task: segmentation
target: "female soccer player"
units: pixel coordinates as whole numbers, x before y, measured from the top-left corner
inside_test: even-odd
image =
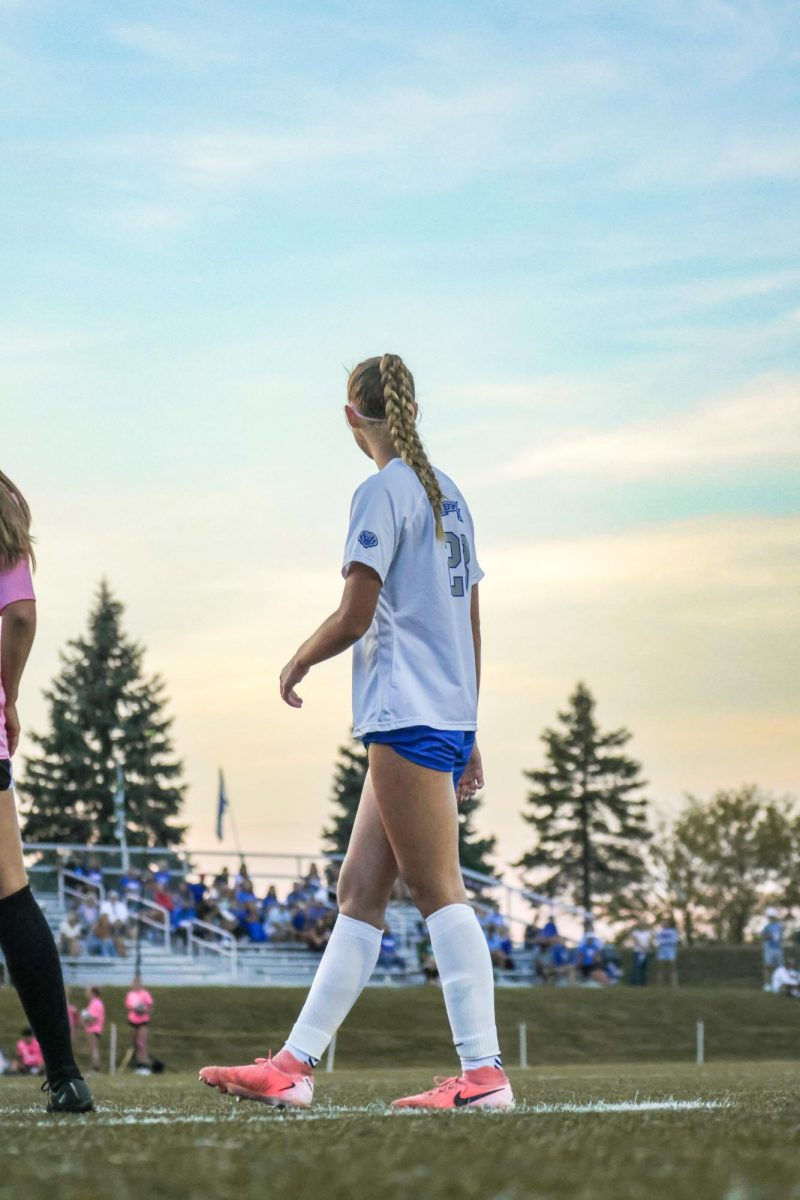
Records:
[[[475,740],[480,662],[478,583],[483,574],[476,559],[472,519],[466,501],[453,481],[430,464],[416,428],[417,409],[412,376],[399,356],[389,354],[360,363],[349,376],[345,414],[356,444],[379,468],[354,494],[343,561],[344,592],[338,608],[297,651],[279,677],[281,698],[294,709],[303,705],[295,688],[313,666],[353,647],[354,734],[368,746],[369,768],[338,886],[339,915],[304,1007],[281,1053],[244,1067],[202,1069],[200,1079],[221,1091],[274,1105],[308,1106],[313,1096],[313,1068],[371,976],[379,953],[385,908],[399,872],[426,922],[441,981],[450,1025],[461,1060],[461,1076],[439,1081],[428,1092],[394,1101],[395,1106],[426,1109],[512,1106],[512,1091],[500,1061],[494,1013],[493,976],[488,946],[474,912],[467,902],[458,857],[457,802],[483,785],[481,758]]]
[[[28,885],[14,800],[11,759],[17,747],[20,731],[17,707],[19,684],[34,639],[36,620],[30,565],[34,560],[30,531],[30,512],[23,496],[0,470],[0,947],[34,1035],[42,1050],[50,1093],[49,1112],[83,1112],[93,1110],[91,1093],[82,1078],[73,1056],[69,1018],[60,962],[51,930]]]

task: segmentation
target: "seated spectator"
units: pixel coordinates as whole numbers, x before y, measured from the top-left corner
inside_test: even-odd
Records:
[[[262,912],[265,914],[270,909],[280,904],[275,885],[270,885],[266,895],[262,903]]]
[[[175,905],[172,896],[165,886],[156,882],[152,895],[152,901],[164,909],[168,912],[172,912]]]
[[[304,887],[312,894],[318,890],[322,883],[322,880],[316,864],[312,863],[304,878]]]
[[[243,887],[250,891],[254,890],[252,882],[246,864],[242,861],[236,876],[235,883],[236,889]]]
[[[127,901],[120,899],[118,892],[113,890],[108,892],[107,897],[100,905],[100,913],[108,917],[115,937],[126,937],[128,933],[128,928],[130,917]]]
[[[561,938],[557,936],[553,942],[543,952],[541,963],[541,972],[544,982],[558,986],[564,986],[574,982],[574,957],[572,951],[566,946]]]
[[[773,993],[783,995],[795,999],[800,999],[800,972],[783,963],[774,969],[771,979],[770,989]]]
[[[81,939],[83,931],[83,927],[76,908],[73,907],[69,909],[59,927],[59,950],[61,954],[74,957],[83,953],[83,944]]]
[[[98,887],[103,887],[104,881],[103,873],[98,859],[91,859],[88,868],[85,873],[87,880],[94,885]]]
[[[331,927],[328,921],[323,918],[318,918],[313,924],[306,936],[306,941],[310,950],[320,953],[324,951],[331,936]]]
[[[85,932],[91,931],[99,915],[99,909],[95,893],[87,890],[83,895],[79,904],[77,912],[82,925]]]
[[[243,909],[253,903],[257,903],[257,898],[252,883],[248,878],[243,878],[238,885],[235,894],[235,901],[238,908]]]
[[[16,1054],[12,1064],[12,1073],[27,1075],[38,1075],[44,1072],[44,1062],[42,1052],[38,1042],[35,1038],[30,1027],[25,1027],[21,1032],[20,1038],[16,1046]]]
[[[292,889],[286,899],[286,904],[290,907],[300,905],[304,903],[307,897],[303,887],[302,881],[296,881],[293,885]]]
[[[271,941],[285,941],[290,936],[291,926],[291,915],[287,906],[279,904],[268,909],[264,920],[267,932]]]
[[[156,865],[152,872],[152,877],[159,887],[167,890],[171,884],[172,878],[171,872],[164,863]]]
[[[525,928],[523,938],[523,947],[527,952],[539,947],[541,934],[535,922],[530,922]]]
[[[422,973],[426,984],[433,984],[437,982],[439,977],[438,970],[433,954],[430,940],[426,933],[419,942],[417,947],[420,969]]]
[[[539,936],[540,945],[544,948],[550,947],[556,944],[560,936],[552,911],[541,930]]]
[[[406,959],[399,954],[397,940],[387,925],[383,931],[377,963],[378,967],[389,969],[397,969],[406,970]]]
[[[120,887],[122,894],[127,899],[140,896],[143,890],[141,877],[138,872],[131,870],[122,875],[120,879]]]
[[[504,926],[494,926],[485,931],[487,942],[493,967],[502,970],[514,970],[514,965],[510,953],[512,945]]]
[[[304,936],[308,927],[308,919],[304,910],[299,904],[290,905],[290,927],[295,937],[295,940],[304,940]]]
[[[254,902],[247,905],[246,909],[241,919],[241,923],[245,931],[249,941],[254,944],[262,944],[269,941],[269,937],[265,927],[260,917],[259,911],[257,903]]]
[[[584,934],[576,948],[575,960],[582,980],[598,986],[606,986],[609,982],[609,978],[604,968],[604,942],[594,931],[592,920],[586,919],[584,926]]]
[[[223,892],[227,891],[230,886],[230,881],[229,872],[227,867],[223,867],[221,871],[214,877],[214,886],[218,894],[222,894]]]
[[[187,893],[178,897],[170,913],[170,924],[173,934],[183,941],[187,940],[188,930],[192,921],[196,918],[197,914],[192,902],[191,894]]]
[[[87,949],[89,954],[104,957],[113,958],[117,956],[117,950],[110,921],[106,915],[100,915],[97,919],[89,934],[87,941]]]
[[[197,881],[187,885],[191,893],[195,906],[198,910],[206,898],[206,894],[208,890],[206,884],[206,875],[200,875]]]

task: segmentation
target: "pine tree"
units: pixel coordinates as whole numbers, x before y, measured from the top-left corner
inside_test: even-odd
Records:
[[[635,795],[646,785],[640,775],[641,765],[622,752],[632,735],[624,729],[601,734],[594,717],[595,701],[587,687],[580,683],[570,698],[568,710],[557,714],[563,729],[546,729],[542,735],[546,748],[547,766],[523,773],[533,784],[526,800],[531,809],[523,817],[536,831],[536,845],[514,865],[546,874],[536,878],[536,887],[550,895],[573,896],[586,910],[609,901],[623,889],[634,889],[645,876],[644,852],[651,835],[647,827],[646,800]]]
[[[473,828],[473,818],[482,801],[476,795],[463,801],[459,808],[459,855],[462,868],[498,878],[499,874],[487,857],[495,852],[496,837],[492,836],[481,838]]]
[[[125,783],[128,842],[134,846],[173,846],[181,843],[185,828],[173,822],[183,803],[182,764],[174,758],[170,732],[172,721],[165,714],[164,684],[158,676],[142,676],[143,648],[126,637],[121,624],[123,607],[102,581],[85,635],[70,641],[61,656],[62,668],[45,694],[50,708],[50,731],[30,736],[40,752],[27,758],[19,792],[24,803],[24,835],[28,841],[53,841],[90,844],[114,844],[118,841],[113,802],[116,762],[122,763]]]
[[[351,736],[349,744],[338,747],[339,761],[335,764],[332,799],[335,807],[331,826],[322,831],[328,853],[344,856],[350,840],[360,797],[368,767],[367,752],[362,743],[354,741]]]
[[[335,765],[332,797],[335,808],[330,827],[322,832],[329,853],[340,855],[346,854],[368,766],[367,753],[362,744],[351,739],[349,745],[338,747],[339,760]],[[480,838],[473,827],[474,814],[481,802],[476,796],[462,803],[459,812],[459,852],[462,867],[490,875],[495,873],[486,856],[493,852],[496,842],[494,837]]]

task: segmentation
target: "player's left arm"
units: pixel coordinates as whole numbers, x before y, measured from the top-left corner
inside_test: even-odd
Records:
[[[472,752],[456,789],[457,800],[460,804],[484,786],[484,779],[481,755],[476,740]],[[472,631],[476,676],[476,687],[479,695],[481,674],[481,639],[478,583],[474,583],[470,591],[470,618]]]
[[[354,645],[366,632],[373,620],[382,583],[377,572],[365,564],[355,561],[350,564],[341,601],[338,607],[301,646],[283,669],[280,676],[280,695],[290,707],[301,708],[303,701],[296,693],[295,687],[314,665],[336,656]]]

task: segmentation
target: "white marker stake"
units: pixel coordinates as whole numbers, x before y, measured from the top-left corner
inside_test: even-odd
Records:
[[[519,1024],[519,1064],[521,1069],[526,1069],[528,1065],[527,1058],[527,1028],[526,1023]]]
[[[336,1044],[336,1034],[334,1033],[328,1048],[326,1062],[326,1073],[332,1073],[334,1069],[334,1063]]]
[[[116,1072],[117,1048],[117,1025],[111,1022],[110,1029],[109,1064],[109,1073],[113,1076]]]
[[[704,1021],[698,1021],[696,1027],[696,1065],[701,1067],[704,1063]]]

